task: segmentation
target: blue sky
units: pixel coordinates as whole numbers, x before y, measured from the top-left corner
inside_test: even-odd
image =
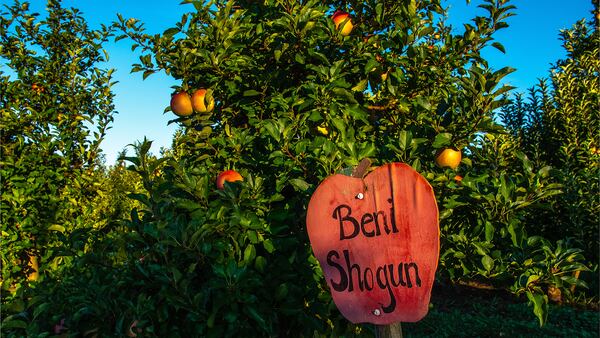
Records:
[[[517,7],[516,15],[508,19],[510,27],[499,32],[494,38],[505,46],[506,55],[493,48],[488,48],[483,55],[494,69],[498,69],[507,66],[517,68],[516,72],[508,76],[505,82],[517,87],[519,91],[524,91],[536,83],[538,78],[547,76],[550,65],[565,55],[559,40],[559,30],[567,28],[582,18],[591,18],[592,2],[588,0],[572,0],[568,2],[561,0],[516,0],[511,2]],[[163,74],[155,74],[143,81],[140,73],[130,74],[131,64],[139,62],[138,55],[130,50],[131,43],[125,39],[115,43],[106,44],[110,57],[109,67],[116,68],[115,79],[120,82],[114,87],[117,114],[112,128],[108,133],[102,147],[105,153],[107,166],[115,162],[117,154],[127,145],[146,137],[154,142],[151,150],[157,155],[161,146],[170,147],[173,133],[177,128],[175,124],[167,125],[168,121],[174,117],[171,113],[163,114],[164,109],[168,106],[172,91],[171,87],[180,83]],[[179,0],[158,0],[134,1],[112,0],[64,0],[64,6],[73,6],[80,9],[92,27],[98,27],[100,23],[107,23],[116,20],[116,13],[120,13],[126,18],[133,17],[144,22],[148,33],[160,33],[173,26],[180,19],[182,14],[193,9],[192,5],[179,5]],[[449,20],[458,33],[462,28],[462,24],[478,13],[484,14],[476,6],[480,1],[472,0],[469,6],[465,0],[446,0],[445,4],[450,6]],[[32,0],[32,9],[38,12],[44,12],[45,0]],[[8,0],[0,0],[1,4],[13,2]]]

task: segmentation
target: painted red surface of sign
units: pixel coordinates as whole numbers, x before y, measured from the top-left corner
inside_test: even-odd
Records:
[[[355,323],[366,322],[383,325],[399,322],[416,322],[427,314],[430,297],[439,255],[439,234],[438,211],[433,189],[423,177],[408,165],[401,163],[392,163],[377,168],[362,179],[338,174],[326,178],[318,187],[311,198],[307,213],[307,230],[314,253],[321,266],[337,307],[348,320]]]

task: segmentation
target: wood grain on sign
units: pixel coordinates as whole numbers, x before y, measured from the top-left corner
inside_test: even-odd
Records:
[[[314,253],[321,266],[335,302],[341,313],[353,323],[367,322],[382,325],[398,322],[416,322],[427,314],[430,297],[439,255],[439,234],[438,211],[433,189],[423,177],[408,165],[401,163],[392,163],[377,168],[363,179],[337,174],[326,178],[315,191],[309,203],[307,214],[307,230]]]

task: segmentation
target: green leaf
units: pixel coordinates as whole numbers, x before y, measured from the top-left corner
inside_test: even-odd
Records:
[[[143,72],[143,79],[145,79],[149,76],[155,73],[155,71],[153,70],[147,70]]]
[[[275,121],[271,120],[264,120],[263,122],[263,126],[272,138],[278,142],[280,141],[281,137],[281,129],[279,125]]]
[[[422,108],[428,111],[432,109],[431,103],[429,100],[423,97],[420,96],[416,98],[415,103]]]
[[[506,177],[506,175],[501,175],[500,180],[500,185],[499,189],[502,197],[503,197],[505,202],[507,202],[511,200],[512,190],[514,189],[514,185],[509,178]]]
[[[486,221],[485,226],[485,235],[486,241],[491,242],[493,239],[495,231],[495,227],[493,225],[490,221]]]
[[[58,224],[54,224],[49,227],[48,228],[49,231],[58,231],[62,233],[65,231],[65,227]]]
[[[379,66],[379,62],[375,59],[374,58],[368,60],[366,65],[365,66],[364,70],[365,74],[368,74]]]
[[[279,62],[282,52],[281,50],[275,50],[274,52],[274,56],[276,61]]]
[[[504,46],[501,43],[497,42],[493,42],[495,43],[490,44],[504,54],[506,53]]]
[[[356,85],[357,86],[352,87],[352,91],[357,92],[363,92],[365,89],[368,83],[368,81],[369,80],[365,79],[361,81]]]
[[[347,102],[356,104],[358,103],[351,92],[344,88],[337,87],[332,89],[333,93],[340,98],[345,99]]]
[[[433,147],[437,149],[450,145],[451,140],[452,138],[452,134],[448,133],[439,133],[441,134],[437,134],[435,138],[433,143]]]
[[[295,178],[290,180],[291,185],[293,186],[296,191],[306,191],[309,187],[310,189],[310,184],[309,184],[305,181],[304,180],[299,178]]]
[[[268,239],[263,242],[263,246],[268,253],[272,253],[275,249],[275,248],[271,240],[269,239]]]
[[[145,205],[149,205],[150,203],[150,202],[147,196],[143,194],[131,193],[126,196],[134,200],[136,200],[140,202]]]
[[[2,321],[2,326],[1,324],[3,331],[4,329],[15,328],[23,328],[23,329],[27,328],[27,322],[20,320],[13,320],[9,317]]]
[[[334,118],[331,120],[336,129],[339,131],[343,138],[345,138],[346,131],[347,127],[346,123],[340,118]]]
[[[412,133],[409,131],[403,130],[399,132],[398,145],[401,150],[404,151],[406,150],[407,146],[411,144],[412,137]]]
[[[277,300],[283,300],[288,294],[288,288],[287,283],[282,283],[284,284],[280,284],[276,291],[275,296]]]
[[[246,248],[244,252],[244,261],[247,262],[251,262],[256,256],[256,250],[254,246],[255,245],[249,244]]]
[[[488,255],[486,255],[482,257],[481,261],[485,269],[489,272],[492,270],[494,266],[494,262],[493,258]]]
[[[542,276],[538,275],[533,275],[529,276],[526,283],[526,287],[528,287],[529,288],[532,283],[536,283]]]
[[[513,245],[517,247],[521,247],[524,236],[524,231],[519,225],[517,220],[511,222],[508,226],[507,230],[511,236],[511,238]]]
[[[254,90],[246,90],[243,92],[243,96],[246,97],[256,96],[261,94],[261,92]]]
[[[249,305],[244,307],[246,311],[250,316],[252,318],[259,324],[259,326],[265,330],[267,330],[267,327],[266,322],[262,317],[255,309],[252,305]]]
[[[527,245],[530,247],[535,247],[539,245],[541,243],[543,244],[545,240],[542,237],[538,236],[529,236],[527,240]]]
[[[409,16],[412,18],[416,16],[416,8],[417,10],[416,0],[410,0],[409,4],[407,8]]]
[[[180,32],[180,29],[175,27],[167,29],[163,33],[163,35],[169,37],[174,35]]]
[[[358,155],[358,158],[361,159],[368,158],[374,156],[376,152],[376,148],[374,144],[370,143],[368,143],[361,149]]]
[[[267,264],[265,257],[261,256],[257,256],[254,264],[256,269],[260,272],[264,272]]]
[[[548,299],[547,295],[538,293],[534,293],[531,291],[527,291],[526,293],[529,300],[530,304],[533,304],[534,309],[533,310],[534,313],[539,320],[540,326],[543,326],[547,319],[548,311]]]

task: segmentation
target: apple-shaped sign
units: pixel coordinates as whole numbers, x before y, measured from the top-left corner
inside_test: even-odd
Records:
[[[423,318],[427,313],[439,255],[439,233],[438,210],[432,187],[421,175],[408,165],[401,163],[391,163],[377,168],[363,178],[335,174],[325,179],[318,187],[311,198],[307,212],[307,230],[314,253],[322,268],[334,301],[341,313],[353,323],[367,322],[379,325],[386,325],[397,322],[414,322]]]

